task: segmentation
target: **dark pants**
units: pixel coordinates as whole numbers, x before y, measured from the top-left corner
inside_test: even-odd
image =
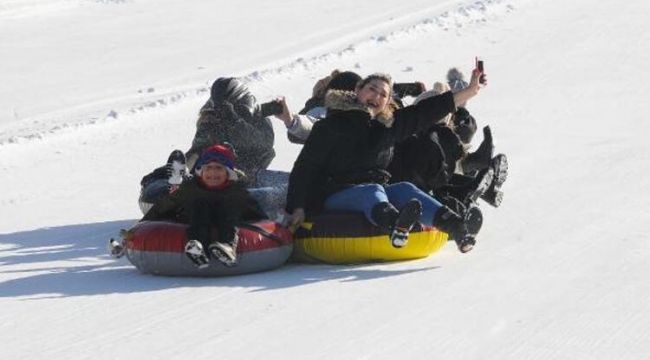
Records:
[[[202,199],[198,199],[194,204],[190,217],[188,227],[186,233],[188,240],[198,240],[206,250],[210,244],[216,241],[224,243],[233,243],[235,236],[235,222],[231,215],[229,215],[226,206],[213,202]],[[216,229],[216,234],[213,233]]]

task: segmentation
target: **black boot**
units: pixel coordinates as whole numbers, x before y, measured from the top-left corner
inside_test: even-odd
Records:
[[[382,202],[375,205],[371,211],[371,215],[372,219],[379,228],[385,231],[389,231],[395,223],[399,215],[399,211],[391,204],[387,202]]]
[[[233,238],[229,241],[225,242],[215,242],[209,245],[209,250],[212,256],[223,264],[228,267],[233,267],[237,266],[237,247],[239,239],[236,233],[235,233]]]
[[[422,214],[422,203],[416,198],[409,200],[400,210],[399,215],[395,221],[390,233],[390,238],[392,246],[396,248],[400,248],[406,245],[408,241],[409,232],[417,221],[419,220]]]
[[[461,216],[446,206],[444,206],[435,213],[433,221],[433,226],[449,234],[449,240],[454,240],[455,242],[457,237],[462,237],[465,231],[463,222]]]
[[[485,202],[494,207],[498,207],[501,205],[503,198],[503,191],[500,190],[493,187],[490,187],[481,197]]]
[[[463,185],[451,189],[450,194],[458,199],[466,206],[475,203],[481,195],[482,195],[492,186],[494,178],[494,173],[492,168],[486,168],[479,171],[477,175],[470,181]]]
[[[463,254],[472,250],[476,243],[476,237],[482,226],[483,221],[483,217],[482,213],[480,209],[477,205],[473,204],[468,207],[466,212],[464,215],[464,222],[466,233],[462,239],[463,240],[457,241],[458,248]]]
[[[466,228],[468,234],[476,237],[482,226],[483,221],[483,217],[482,212],[478,206],[472,203],[467,209],[463,217]]]
[[[475,171],[479,171],[490,166],[494,150],[493,140],[490,127],[486,125],[483,129],[484,138],[482,142],[479,146],[476,151],[469,154],[467,156],[462,163],[464,174],[470,174]]]
[[[494,170],[494,179],[493,184],[494,182],[495,187],[499,188],[503,185],[507,178],[508,172],[508,160],[505,154],[497,154],[491,161],[490,167]]]
[[[492,206],[496,207],[500,207],[503,197],[503,192],[500,188],[507,179],[508,171],[508,162],[507,157],[503,154],[498,154],[491,160],[491,167],[494,171],[494,178],[491,185],[481,196],[482,199]]]
[[[475,206],[470,206],[467,211],[464,218],[452,211],[447,207],[443,207],[437,211],[434,217],[433,225],[443,231],[449,233],[449,239],[455,241],[459,250],[463,253],[471,251],[476,243],[476,235],[482,224],[482,215],[479,208]]]

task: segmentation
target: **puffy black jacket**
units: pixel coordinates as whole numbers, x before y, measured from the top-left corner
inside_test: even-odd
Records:
[[[422,133],[414,135],[395,145],[395,155],[389,167],[389,171],[392,176],[390,181],[394,183],[404,181],[411,182],[427,193],[447,185],[454,172],[456,163],[465,153],[461,142],[457,135],[446,125],[435,125]]]
[[[329,91],[326,100],[328,113],[326,118],[316,123],[295,163],[290,176],[287,200],[287,211],[291,212],[296,208],[304,208],[308,211],[317,211],[327,197],[333,193],[354,185],[365,183],[384,183],[388,181],[386,169],[391,161],[395,142],[403,140],[411,135],[429,128],[455,109],[453,96],[450,92],[429,98],[415,105],[405,107],[390,113],[382,113],[374,119],[363,105],[358,103],[353,92]]]

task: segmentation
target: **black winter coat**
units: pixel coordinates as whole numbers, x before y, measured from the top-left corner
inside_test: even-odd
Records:
[[[392,176],[390,180],[394,183],[404,181],[410,182],[426,192],[434,191],[448,184],[456,166],[456,162],[464,156],[463,146],[457,135],[447,125],[436,125],[419,134],[414,135],[395,145],[395,155],[389,167],[389,171]]]
[[[235,226],[237,222],[264,219],[266,216],[257,201],[251,196],[242,183],[234,182],[228,187],[217,190],[210,190],[202,186],[198,177],[190,177],[183,182],[176,191],[157,202],[144,216],[141,221],[149,221],[164,220],[189,224],[192,220],[197,204],[201,202],[217,205],[220,210],[220,215],[223,219],[226,226]]]
[[[357,184],[370,183],[387,183],[390,177],[386,170],[392,159],[394,144],[418,132],[429,128],[455,109],[453,96],[450,92],[435,96],[411,106],[380,114],[373,119],[367,109],[357,101],[353,92],[329,91],[326,98],[328,113],[326,118],[315,123],[309,136],[295,163],[290,176],[287,200],[287,211],[292,212],[297,208],[304,208],[308,211],[316,211],[320,209],[324,200],[331,194]]]

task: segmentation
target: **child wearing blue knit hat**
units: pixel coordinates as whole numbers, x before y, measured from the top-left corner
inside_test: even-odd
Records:
[[[193,176],[184,180],[177,190],[157,202],[143,217],[141,221],[169,220],[189,224],[186,232],[188,241],[185,248],[186,256],[200,268],[209,267],[209,257],[215,258],[225,265],[231,267],[237,265],[237,251],[238,239],[236,226],[238,222],[259,220],[267,218],[260,206],[247,190],[245,185],[239,178],[235,170],[234,156],[230,148],[224,145],[213,145],[203,151],[193,168]]]

